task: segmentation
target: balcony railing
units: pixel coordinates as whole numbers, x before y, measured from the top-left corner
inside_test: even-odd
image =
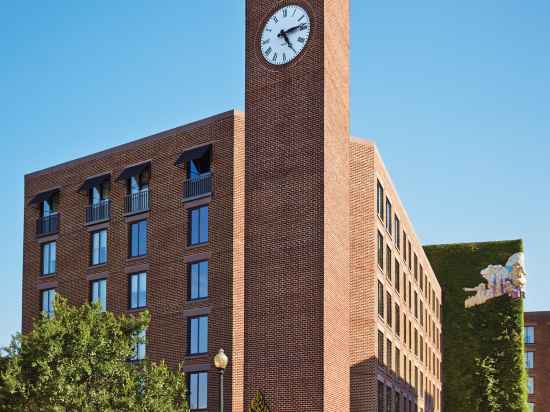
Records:
[[[109,220],[111,217],[111,204],[108,199],[100,202],[96,204],[91,205],[86,208],[86,224],[91,224]]]
[[[124,213],[127,214],[134,214],[148,211],[150,208],[150,190],[142,190],[142,191],[125,196]]]
[[[37,236],[45,236],[55,234],[59,232],[59,224],[60,220],[59,213],[53,213],[53,214],[37,219]]]
[[[206,196],[212,193],[212,173],[206,173],[196,177],[190,178],[184,182],[184,200],[188,201],[194,199]]]

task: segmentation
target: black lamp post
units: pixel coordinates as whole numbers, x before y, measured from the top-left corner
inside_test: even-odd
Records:
[[[214,365],[218,371],[220,376],[219,397],[219,411],[222,412],[224,411],[224,387],[223,389],[224,383],[224,372],[227,367],[229,359],[225,354],[223,349],[220,349],[218,353],[214,358]]]

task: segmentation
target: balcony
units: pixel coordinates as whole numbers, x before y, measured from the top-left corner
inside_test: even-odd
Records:
[[[150,207],[150,190],[142,190],[138,192],[130,194],[125,197],[124,208],[124,213],[127,215],[131,214],[135,214],[144,212],[149,211]]]
[[[210,195],[212,192],[212,173],[208,172],[195,177],[189,179],[184,182],[184,186],[183,190],[184,194],[184,201],[188,201]]]
[[[103,200],[96,204],[91,205],[86,208],[86,225],[88,225],[106,221],[110,220],[111,216],[111,204],[109,200]]]
[[[54,213],[47,216],[37,219],[37,236],[41,237],[56,234],[59,232],[59,226],[60,218],[59,213]]]

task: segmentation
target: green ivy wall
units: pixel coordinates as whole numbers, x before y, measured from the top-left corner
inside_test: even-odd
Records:
[[[506,296],[496,298],[483,305],[468,309],[464,307],[464,300],[473,293],[463,292],[462,287],[474,287],[483,281],[480,271],[492,263],[504,265],[510,256],[523,250],[523,242],[519,240],[508,241],[464,244],[436,245],[425,247],[426,253],[443,289],[443,390],[444,410],[448,412],[528,412],[527,401],[526,374],[524,366],[523,343],[523,300],[513,300]]]

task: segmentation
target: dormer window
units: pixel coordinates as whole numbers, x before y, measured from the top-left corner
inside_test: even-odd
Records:
[[[58,211],[59,207],[59,189],[54,189],[48,191],[42,192],[33,197],[29,204],[39,208],[40,216],[37,221],[37,235],[42,236],[54,234],[59,231],[59,215]]]
[[[109,220],[110,218],[110,204],[109,199],[111,174],[104,174],[97,176],[87,178],[79,190],[82,193],[87,193],[88,197],[88,206],[86,209],[86,224],[93,224]]]
[[[206,145],[183,152],[176,161],[176,166],[181,166],[185,167],[186,175],[186,179],[184,183],[184,201],[190,201],[202,197],[211,195],[212,191],[212,180],[211,161],[212,145]]]
[[[148,211],[150,207],[150,198],[149,189],[151,173],[151,162],[147,162],[126,168],[121,174],[117,180],[120,181],[126,181],[128,195],[125,198],[125,214],[133,214]]]

